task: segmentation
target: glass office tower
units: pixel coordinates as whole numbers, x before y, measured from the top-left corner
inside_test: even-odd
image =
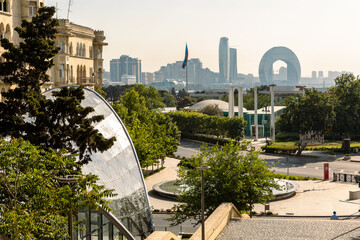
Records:
[[[230,60],[229,43],[228,38],[224,37],[223,36],[220,40],[219,47],[219,82],[224,83],[229,83],[230,64]]]

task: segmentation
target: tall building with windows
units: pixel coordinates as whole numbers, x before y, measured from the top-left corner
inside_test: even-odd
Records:
[[[69,84],[85,86],[94,89],[103,85],[103,59],[102,57],[103,47],[107,45],[103,31],[96,31],[90,28],[74,24],[65,19],[60,19],[59,22],[58,31],[55,42],[60,49],[59,53],[54,57],[54,65],[51,70],[51,82],[56,86],[67,85]]]
[[[238,71],[237,70],[237,49],[233,48],[230,48],[230,78],[231,82],[233,82],[232,80],[237,78]]]
[[[142,79],[141,60],[140,60],[136,58],[132,58],[126,55],[122,55],[119,59],[112,59],[110,62],[110,78],[111,82],[121,82],[122,76],[124,75],[135,76],[136,78],[136,83],[143,83]]]
[[[229,43],[228,38],[224,37],[223,36],[220,40],[219,47],[219,82],[224,83],[229,83],[230,71],[230,60]]]

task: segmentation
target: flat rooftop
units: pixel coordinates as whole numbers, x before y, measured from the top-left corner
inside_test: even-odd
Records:
[[[316,220],[308,219],[278,219],[274,218],[268,219],[263,219],[254,218],[250,219],[232,219],[216,239],[217,240],[266,240],[270,239],[283,240],[304,240],[308,239],[314,240],[337,239],[335,240],[352,239],[350,240],[360,239],[360,221],[356,220],[324,220],[314,219]]]

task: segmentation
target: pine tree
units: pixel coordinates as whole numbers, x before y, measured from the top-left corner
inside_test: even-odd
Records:
[[[29,22],[23,19],[21,27],[15,28],[22,40],[17,47],[7,39],[1,39],[1,46],[6,50],[2,57],[6,60],[0,64],[0,75],[6,83],[17,87],[3,94],[6,100],[0,104],[0,136],[4,137],[11,136],[17,138],[21,137],[26,140],[45,149],[52,148],[58,151],[64,147],[71,153],[80,153],[80,163],[87,163],[90,159],[91,152],[99,150],[103,151],[111,147],[116,138],[106,139],[90,124],[103,120],[103,116],[94,116],[88,119],[87,115],[95,110],[91,108],[83,108],[80,104],[84,97],[83,88],[64,88],[54,94],[56,98],[47,100],[41,92],[41,86],[50,80],[46,73],[53,65],[53,57],[60,51],[55,45],[56,28],[58,21],[52,17],[55,12],[55,7],[46,7],[39,9],[38,14]]]

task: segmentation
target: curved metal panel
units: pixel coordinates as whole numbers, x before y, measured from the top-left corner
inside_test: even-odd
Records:
[[[92,153],[91,157],[92,161],[83,167],[83,172],[97,175],[100,179],[99,184],[105,185],[109,189],[115,189],[116,197],[109,199],[111,203],[110,206],[113,209],[115,217],[119,219],[132,235],[144,237],[148,235],[154,230],[150,206],[144,179],[135,149],[128,133],[123,123],[111,106],[96,92],[88,88],[84,88],[85,98],[80,104],[84,107],[92,107],[95,111],[90,114],[89,117],[93,115],[104,115],[104,120],[98,123],[94,123],[94,127],[102,133],[104,137],[109,138],[115,136],[116,140],[113,146],[107,151]],[[52,92],[57,90],[62,87],[58,87],[49,90],[43,93],[47,98],[52,98]],[[71,86],[61,86],[65,88]]]
[[[295,53],[288,48],[284,47],[273,47],[265,53],[260,62],[259,69],[259,77],[261,82],[269,84],[273,83],[273,63],[279,60],[284,61],[287,65],[287,81],[294,83],[298,83],[300,81],[301,71],[300,63]]]

